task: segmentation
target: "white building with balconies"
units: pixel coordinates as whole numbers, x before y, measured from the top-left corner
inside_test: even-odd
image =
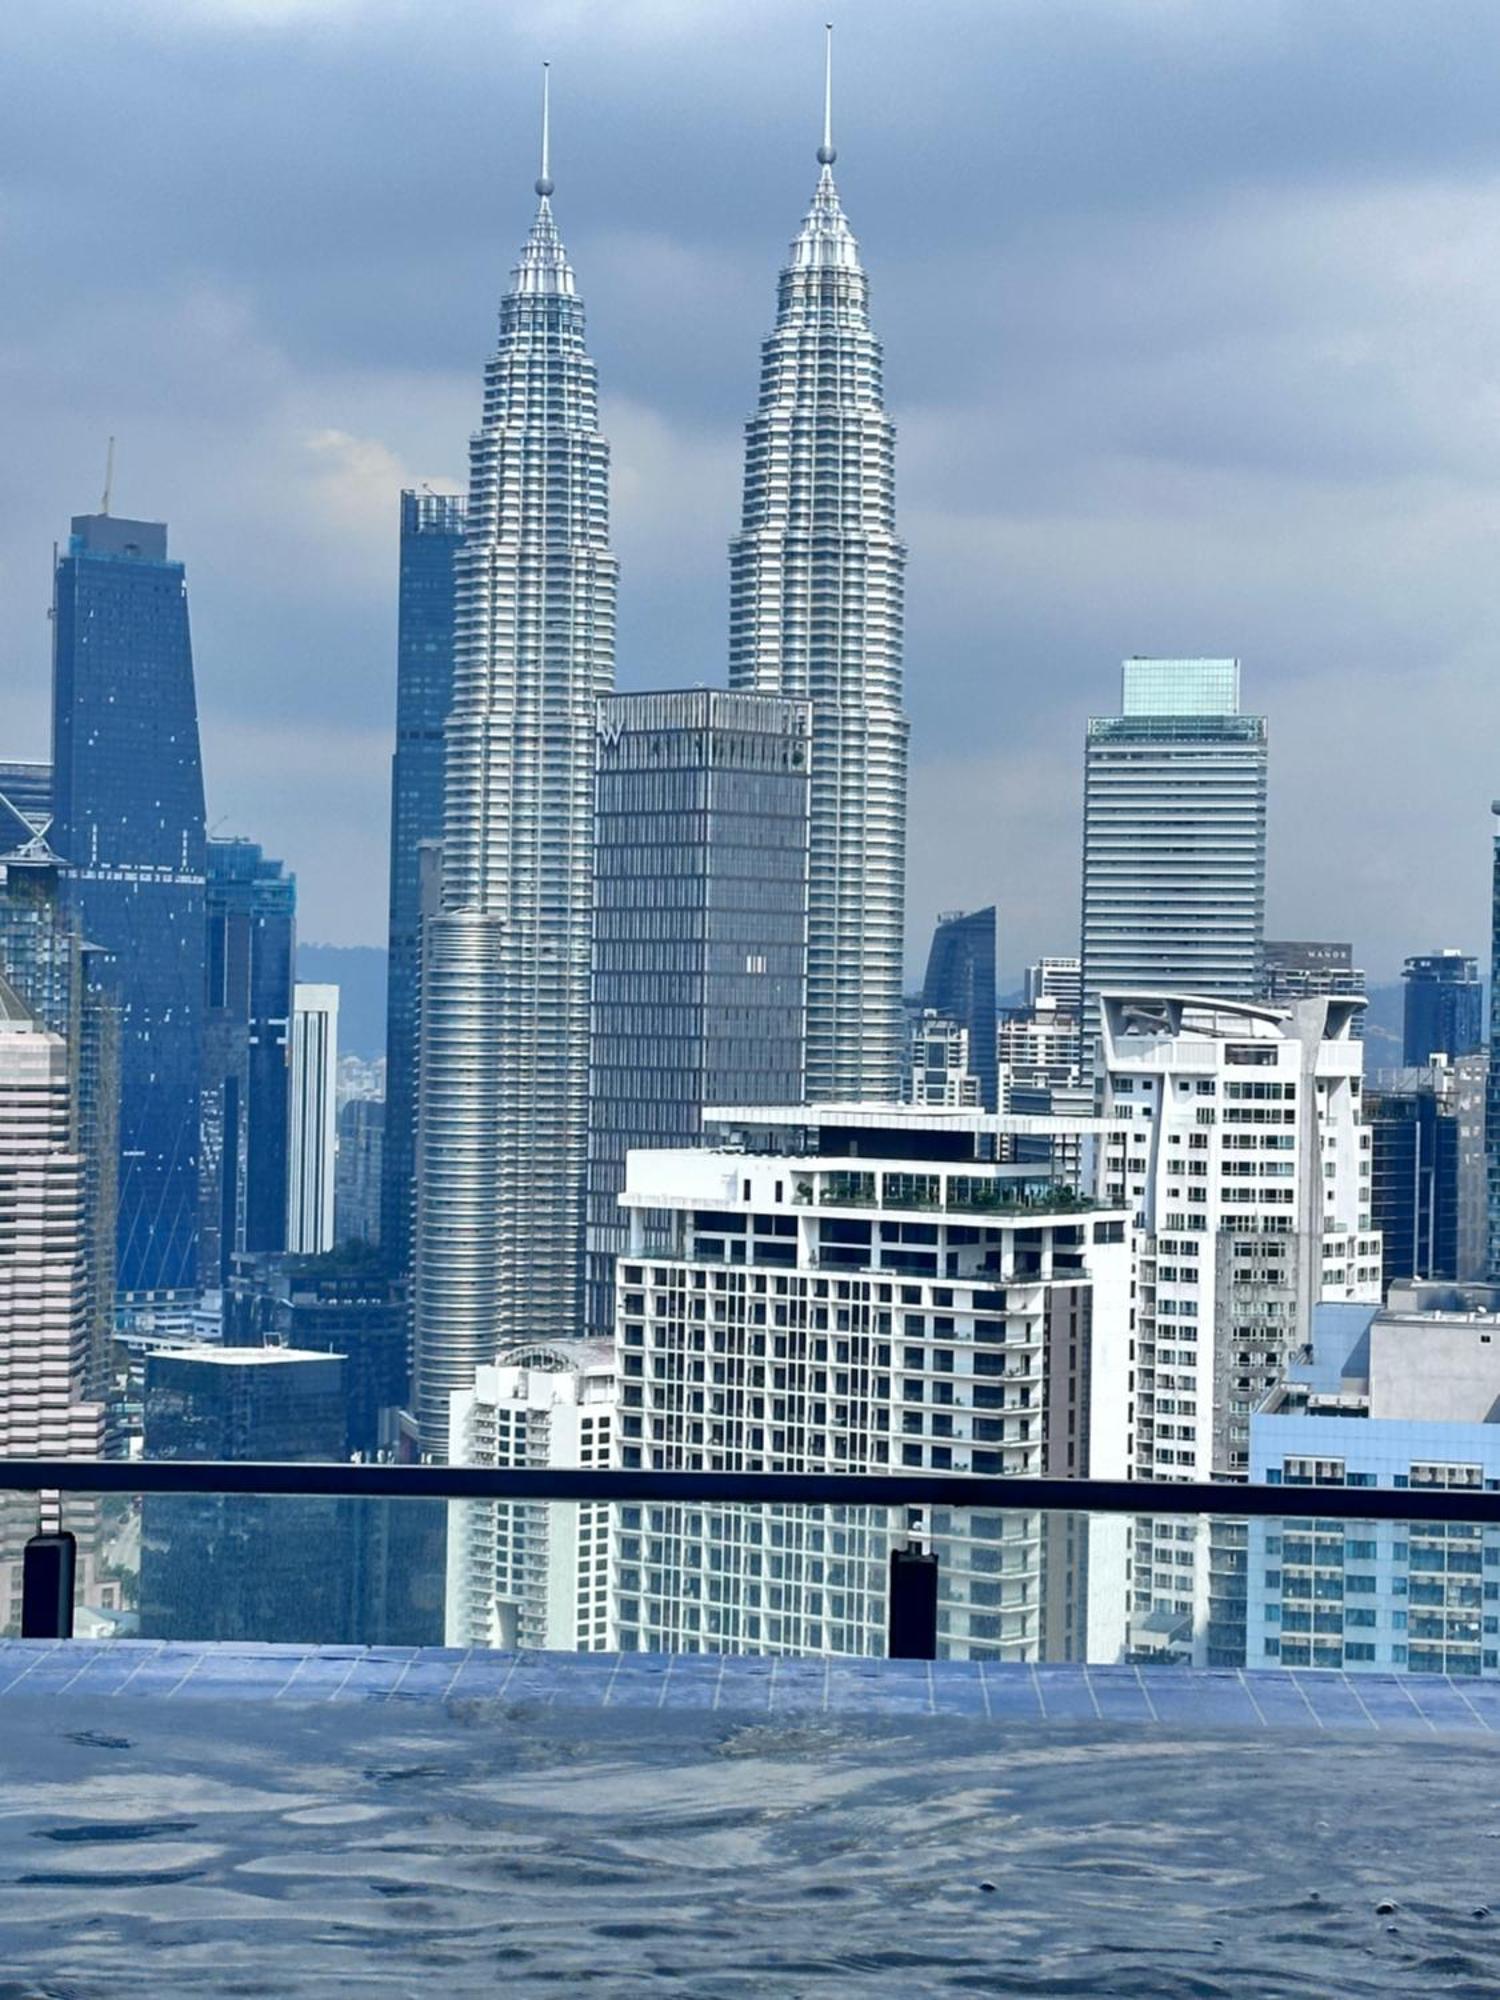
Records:
[[[617,1269],[618,1467],[673,1471],[892,1472],[1127,1477],[1131,1461],[1132,1232],[1124,1205],[1093,1202],[1037,1168],[1002,1164],[993,1157],[1018,1123],[1036,1138],[1063,1120],[1015,1120],[972,1110],[826,1106],[706,1112],[710,1149],[630,1153],[624,1197],[633,1237]],[[1118,1656],[1125,1630],[1124,1524],[1046,1518],[1040,1512],[651,1506],[618,1509],[612,1599],[622,1649],[880,1654],[885,1648],[889,1551],[911,1533],[939,1554],[939,1649],[945,1656],[1015,1660]],[[669,1252],[647,1254],[646,1216],[668,1225]],[[1098,1140],[1103,1121],[1064,1121]]]

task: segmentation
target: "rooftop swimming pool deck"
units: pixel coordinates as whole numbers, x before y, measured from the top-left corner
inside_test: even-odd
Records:
[[[1485,1995],[1500,1989],[1500,1685],[1405,1677],[691,1657],[521,1655],[384,1649],[17,1641],[0,1644],[0,2000],[100,2000],[117,1994],[398,1995],[540,1994],[1169,1996]]]

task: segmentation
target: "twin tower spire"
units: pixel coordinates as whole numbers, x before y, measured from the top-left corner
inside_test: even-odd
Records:
[[[593,797],[599,700],[613,691],[617,570],[608,539],[608,447],[598,427],[597,374],[585,343],[583,307],[551,209],[550,72],[544,68],[538,208],[500,309],[500,338],[486,370],[482,422],[472,437],[465,537],[455,560],[454,691],[447,723],[441,886],[424,924],[413,1286],[418,1400],[425,1450],[445,1456],[448,1399],[506,1344],[574,1338],[582,1329],[593,905]],[[730,686],[808,701],[812,716],[805,1092],[810,1102],[898,1100],[907,725],[901,710],[902,548],[894,533],[893,430],[882,404],[880,348],[869,325],[866,277],[834,186],[830,34],[817,188],[780,279],[776,322],[764,345],[759,405],[748,427],[742,518],[731,545]],[[645,981],[669,1006],[672,966]],[[648,1023],[639,1061],[653,1060]]]

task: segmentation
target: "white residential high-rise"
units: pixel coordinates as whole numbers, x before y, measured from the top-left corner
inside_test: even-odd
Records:
[[[615,1465],[656,1470],[849,1472],[886,1470],[1128,1477],[1133,1243],[1123,1206],[1096,1205],[1056,1186],[1045,1172],[987,1159],[1013,1122],[984,1112],[829,1106],[706,1113],[719,1138],[709,1150],[630,1153],[624,1199],[633,1245],[617,1262],[616,1337],[620,1378]],[[654,1505],[618,1508],[613,1601],[622,1650],[884,1653],[891,1538],[908,1534],[907,1511]],[[1125,1524],[1068,1520],[1015,1510],[966,1513],[937,1509],[915,1528],[939,1554],[939,1650],[969,1658],[1117,1657],[1125,1639]],[[646,1217],[670,1225],[671,1249],[646,1247]],[[1037,1136],[1048,1120],[1019,1121]]]
[[[1081,957],[1083,1055],[1087,1067],[1098,1039],[1100,992],[1150,990],[1251,999],[1259,995],[1265,894],[1267,739],[1264,718],[1240,713],[1239,661],[1130,659],[1123,665],[1122,714],[1089,719],[1086,748]]]
[[[1103,1111],[1117,1126],[1103,1153],[1098,1190],[1103,1201],[1128,1207],[1142,1232],[1136,1375],[1136,1476],[1164,1480],[1244,1478],[1249,1470],[1250,1414],[1284,1374],[1291,1355],[1309,1338],[1315,1301],[1380,1299],[1381,1239],[1371,1228],[1370,1158],[1360,1120],[1362,1045],[1352,1031],[1363,1000],[1328,996],[1287,1007],[1172,995],[1105,992],[1101,1006]],[[1163,1520],[1142,1528],[1134,1552],[1136,1648],[1206,1658],[1212,1645],[1209,1567],[1201,1525]]]
[[[321,1254],[335,1246],[335,1191],[337,1135],[338,986],[298,982],[295,987],[291,1066],[291,1108],[288,1157],[287,1249],[294,1254]]]
[[[67,1046],[62,1037],[43,1028],[6,982],[0,979],[0,1456],[94,1457],[102,1452],[104,1408],[83,1398],[88,1342],[88,1297],[83,1210],[84,1163],[74,1148]]]
[[[1076,955],[1062,956],[1044,956],[1024,969],[1024,1005],[1032,1009],[1043,1002],[1053,1002],[1060,1013],[1077,1017],[1081,1003],[1081,961]]]
[[[447,1645],[602,1651],[608,1640],[609,1508],[605,1503],[460,1501],[449,1504],[446,1640]],[[471,1389],[452,1394],[448,1463],[493,1468],[575,1469],[608,1467],[615,1396],[613,1351],[607,1342],[571,1342],[507,1348],[494,1363],[478,1369]]]
[[[826,116],[817,191],[780,278],[776,327],[763,345],[759,410],[747,425],[742,525],[731,546],[730,686],[812,700],[812,733],[806,1072],[809,1100],[895,1102],[901,1072],[907,725],[902,709],[903,547],[895,535],[894,430],[883,406],[881,348],[870,327],[867,281],[834,184],[831,134]]]
[[[910,1022],[908,1043],[903,1071],[901,1096],[904,1103],[935,1108],[980,1108],[980,1084],[971,1062],[969,1028],[932,1010],[924,1010]]]
[[[425,924],[414,1249],[415,1389],[424,1449],[440,1458],[448,1443],[448,1398],[507,1342],[568,1339],[581,1325],[587,1135],[596,704],[612,688],[617,567],[608,547],[608,447],[598,428],[596,371],[584,345],[584,310],[552,215],[545,126],[538,210],[501,308],[498,347],[486,370],[482,426],[473,436],[465,539],[456,559],[457,631],[453,705],[448,718],[442,913]]]

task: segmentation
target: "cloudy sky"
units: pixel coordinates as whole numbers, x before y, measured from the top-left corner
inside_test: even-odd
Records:
[[[1004,964],[1076,945],[1082,724],[1113,707],[1124,653],[1235,653],[1272,737],[1271,934],[1350,937],[1374,977],[1435,943],[1486,948],[1489,806],[1500,776],[1500,11],[1488,0],[949,0],[856,0],[839,16],[839,185],[870,269],[899,441],[899,517],[910,548],[907,672],[914,741],[909,907],[915,958],[938,908],[999,902]],[[263,841],[298,872],[304,937],[343,944],[383,940],[398,488],[460,484],[499,292],[531,214],[539,60],[554,61],[556,208],[587,302],[613,453],[622,687],[722,680],[739,447],[780,262],[815,178],[823,5],[663,0],[71,0],[0,8],[7,114],[0,126],[0,755],[45,755],[51,544],[100,497],[106,435],[118,435],[115,511],[166,520],[189,577],[212,822]]]

